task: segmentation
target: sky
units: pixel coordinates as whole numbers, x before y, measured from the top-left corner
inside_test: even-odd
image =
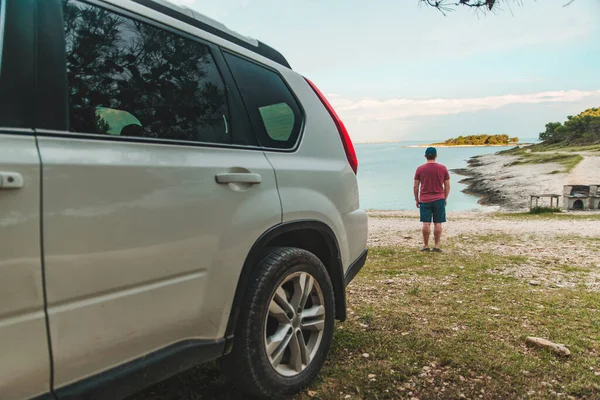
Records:
[[[560,121],[587,108],[600,106],[600,0],[576,0],[565,8],[567,0],[521,0],[522,6],[511,0],[509,8],[504,2],[495,14],[477,15],[469,8],[459,9],[444,16],[437,10],[419,5],[417,0],[171,0],[215,19],[241,34],[258,39],[280,51],[288,60],[294,70],[311,79],[326,95],[346,125],[353,140],[357,143],[410,140],[438,140],[460,135],[505,133],[523,138],[536,138],[547,122]]]

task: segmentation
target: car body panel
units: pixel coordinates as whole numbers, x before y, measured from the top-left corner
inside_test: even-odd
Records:
[[[349,164],[337,129],[330,115],[303,77],[293,71],[279,66],[280,72],[294,91],[305,111],[306,117],[301,144],[294,153],[282,153],[270,151],[266,153],[277,174],[279,190],[282,202],[284,221],[303,220],[319,220],[327,223],[334,232],[339,243],[344,270],[358,257],[366,247],[368,225],[366,213],[359,208],[358,187],[357,177]]]
[[[36,395],[50,390],[50,366],[44,306],[40,240],[40,164],[34,136],[32,132],[28,135],[13,135],[0,133],[0,172],[19,173],[23,179],[23,187],[18,189],[0,188],[0,398],[15,399]]]
[[[238,277],[245,258],[257,236],[281,220],[281,210],[272,167],[261,152],[159,144],[133,143],[62,137],[39,137],[39,147],[43,164],[44,204],[44,236],[48,307],[54,357],[55,386],[59,387],[186,338],[216,339],[223,336]],[[261,174],[262,184],[244,187],[216,184],[215,174],[238,168]]]

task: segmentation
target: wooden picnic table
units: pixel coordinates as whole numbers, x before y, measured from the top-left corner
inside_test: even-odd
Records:
[[[559,203],[561,195],[557,194],[537,194],[533,195],[529,195],[529,205],[530,211],[533,207],[533,201],[535,198],[535,206],[538,207],[539,205],[539,199],[542,198],[550,198],[550,207],[552,208],[554,203],[554,199],[556,199],[556,208],[559,208]]]

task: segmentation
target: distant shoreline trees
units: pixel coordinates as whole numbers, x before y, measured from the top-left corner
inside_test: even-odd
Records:
[[[508,135],[504,134],[492,135],[482,134],[478,135],[460,136],[456,138],[452,138],[447,140],[441,144],[448,146],[475,145],[483,146],[488,145],[505,145],[514,144],[518,143],[519,138],[515,137],[510,138]]]
[[[568,116],[564,123],[556,122],[551,122],[546,124],[545,131],[540,133],[539,137],[545,144],[554,144],[558,143],[568,145],[575,144],[579,144],[583,145],[600,143],[600,108],[590,108],[575,116]]]

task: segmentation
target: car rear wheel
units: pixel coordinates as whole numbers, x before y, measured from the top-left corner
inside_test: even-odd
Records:
[[[331,280],[322,262],[310,252],[295,248],[275,248],[257,266],[246,294],[236,329],[232,353],[224,358],[225,371],[240,390],[259,397],[272,399],[291,395],[302,390],[317,376],[324,362],[332,340],[334,321],[334,295]]]

